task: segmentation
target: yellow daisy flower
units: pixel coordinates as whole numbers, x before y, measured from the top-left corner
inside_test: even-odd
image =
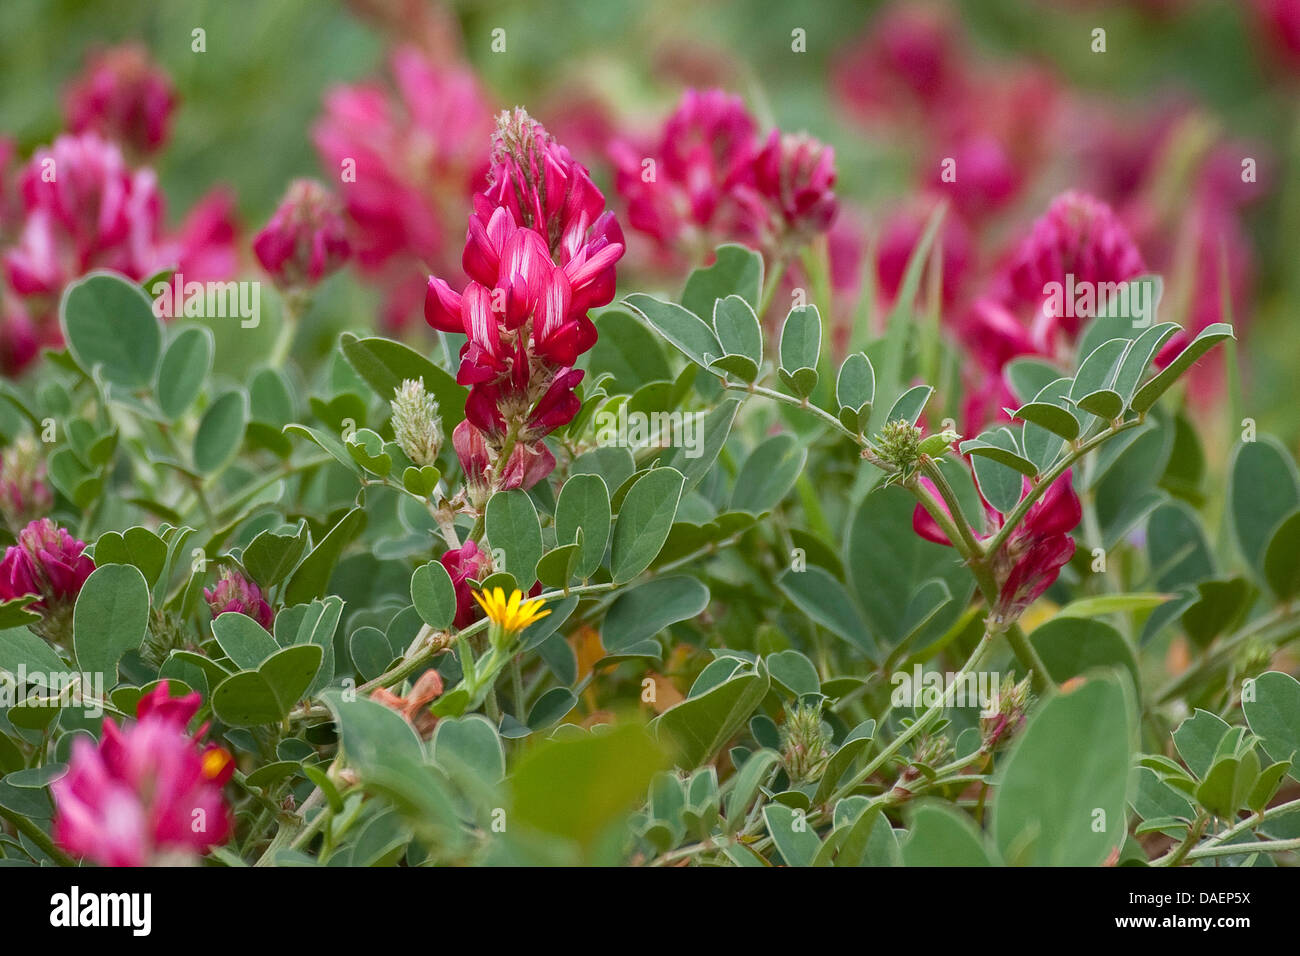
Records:
[[[550,610],[541,610],[545,599],[535,598],[525,601],[523,593],[516,588],[507,600],[503,588],[497,587],[490,592],[486,590],[475,592],[473,596],[491,622],[499,627],[507,634],[517,633],[541,618],[549,614]]]

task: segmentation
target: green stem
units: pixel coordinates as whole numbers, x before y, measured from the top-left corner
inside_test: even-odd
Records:
[[[78,864],[54,844],[50,836],[33,822],[22,815],[0,805],[0,817],[11,823],[21,833],[26,836],[51,858],[61,866],[68,867],[74,867]]]
[[[987,543],[986,552],[994,555],[1019,525],[1031,508],[1057,479],[1076,462],[1090,451],[1116,435],[1142,423],[1143,419],[1139,417],[1111,426],[1081,444],[1044,474],[1040,478],[1006,518],[1002,527]]]
[[[921,456],[920,465],[922,473],[932,482],[942,498],[965,546],[965,555],[968,559],[978,559],[984,555],[984,549],[975,536],[970,522],[964,514],[957,496],[936,462],[927,456]],[[957,541],[950,538],[955,546]]]
[[[835,791],[828,803],[832,805],[870,777],[883,766],[910,740],[922,732],[940,716],[945,708],[950,706],[957,687],[961,686],[967,674],[979,666],[991,647],[998,631],[986,623],[985,632],[939,701],[934,703],[846,784]]]

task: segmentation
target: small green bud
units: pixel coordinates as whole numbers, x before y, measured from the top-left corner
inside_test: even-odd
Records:
[[[880,456],[900,469],[905,469],[915,464],[919,455],[922,430],[903,419],[899,419],[887,423],[876,436],[875,440]]]
[[[421,467],[435,464],[444,437],[436,399],[426,392],[422,381],[408,379],[398,388],[392,401],[392,424],[396,441],[400,448],[415,465]]]
[[[786,705],[786,721],[781,728],[782,759],[792,783],[816,780],[820,777],[830,756],[828,748],[831,738],[830,729],[821,720],[821,703],[800,703],[793,707]]]

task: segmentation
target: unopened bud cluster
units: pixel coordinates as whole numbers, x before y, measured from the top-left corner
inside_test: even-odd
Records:
[[[785,768],[792,784],[800,782],[815,780],[820,777],[830,756],[828,745],[831,739],[829,729],[822,721],[820,703],[800,703],[795,706],[786,708],[786,719],[781,729],[782,756]]]
[[[1027,677],[1020,682],[1000,690],[988,709],[987,715],[981,717],[980,727],[983,740],[983,748],[988,752],[1010,740],[1023,726],[1031,699],[1031,679]]]
[[[406,379],[397,390],[391,403],[392,413],[392,425],[396,442],[411,461],[419,467],[434,465],[443,443],[443,432],[437,400],[426,391],[422,381]]]

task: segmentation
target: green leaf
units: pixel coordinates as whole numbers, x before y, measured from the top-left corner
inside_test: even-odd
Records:
[[[394,654],[385,634],[376,627],[364,626],[353,631],[348,640],[348,648],[349,654],[361,678],[368,681],[380,676],[394,659]]]
[[[1118,393],[1111,389],[1099,389],[1080,398],[1076,403],[1078,407],[1103,420],[1112,421],[1120,417],[1124,407],[1124,400]]]
[[[729,834],[741,829],[750,806],[760,789],[771,773],[780,763],[780,755],[772,749],[761,749],[751,754],[729,782],[730,789],[726,805],[726,829]]]
[[[323,648],[314,644],[302,644],[282,649],[267,658],[258,668],[242,670],[229,676],[212,691],[211,701],[214,712],[221,721],[235,727],[250,727],[280,722],[301,698],[316,676],[323,659]]]
[[[708,606],[710,596],[708,588],[699,579],[689,576],[670,576],[651,580],[620,593],[608,610],[601,633],[602,644],[608,653],[617,654],[655,636],[672,624],[696,617]]]
[[[1038,470],[1034,463],[1022,456],[1011,446],[1018,446],[1010,430],[1004,428],[997,431],[986,432],[977,438],[967,440],[959,444],[959,451],[963,454],[967,454],[988,459],[1028,477],[1033,478],[1037,476]],[[999,431],[1006,434],[999,435]]]
[[[629,581],[647,568],[658,554],[668,536],[677,508],[685,478],[673,468],[659,468],[646,473],[633,484],[622,503],[612,536],[611,571],[613,583],[620,584]]]
[[[941,577],[956,600],[932,619],[918,639],[920,645],[939,635],[953,623],[974,586],[969,573],[951,548],[927,541],[914,532],[912,522],[917,500],[903,488],[892,486],[877,489],[863,499],[848,523],[844,560],[851,592],[856,597],[872,635],[883,648],[894,648],[908,633],[907,612],[913,596],[925,581]]]
[[[755,370],[762,363],[763,349],[762,329],[752,307],[741,297],[733,294],[716,301],[712,315],[713,324],[719,343],[728,355],[741,356],[750,360]]]
[[[231,390],[218,397],[203,415],[194,438],[193,459],[196,469],[202,474],[211,474],[217,471],[234,457],[242,441],[247,421],[247,405],[245,395],[240,390]]]
[[[497,730],[488,719],[477,713],[458,718],[446,718],[439,721],[431,745],[431,753],[438,766],[455,779],[470,773],[484,785],[495,785],[504,778],[506,767],[505,754]]]
[[[1126,338],[1114,338],[1100,344],[1082,360],[1071,387],[1070,397],[1076,404],[1083,398],[1100,390],[1108,389],[1114,381],[1122,356],[1129,347],[1130,340]]]
[[[99,368],[107,381],[131,389],[144,389],[153,385],[162,349],[162,329],[149,298],[137,285],[114,273],[96,271],[74,282],[65,290],[60,307],[60,323],[71,354],[82,368],[89,371]]]
[[[1067,409],[1051,403],[1037,399],[1015,411],[1013,417],[1038,426],[1067,441],[1073,441],[1079,434],[1079,422]],[[1057,380],[1064,382],[1069,380]]]
[[[1176,749],[1186,765],[1196,777],[1203,779],[1210,769],[1219,743],[1231,729],[1227,723],[1212,713],[1197,708],[1191,717],[1185,719],[1173,733],[1173,739]]]
[[[821,693],[821,681],[815,666],[807,656],[795,650],[788,650],[768,655],[765,659],[769,673],[774,683],[793,697],[798,698],[807,695],[813,695]]]
[[[212,367],[214,339],[210,330],[203,327],[189,327],[178,332],[169,344],[163,355],[158,377],[157,400],[164,415],[173,420],[179,418],[190,406],[200,393]]]
[[[1072,601],[1056,613],[1058,617],[1089,618],[1103,616],[1109,614],[1151,610],[1167,602],[1170,598],[1169,594],[1132,592],[1126,593],[1093,595]]]
[[[1172,362],[1146,383],[1139,388],[1130,404],[1133,410],[1140,413],[1150,408],[1168,388],[1172,386],[1194,363],[1215,345],[1227,338],[1236,338],[1230,325],[1222,323],[1215,323],[1202,330],[1196,337]]]
[[[1273,761],[1293,761],[1300,750],[1300,683],[1289,675],[1278,671],[1269,671],[1248,682],[1242,692],[1242,710],[1251,731],[1261,739],[1263,749]],[[1294,766],[1289,774],[1300,781],[1300,772]]]
[[[916,806],[911,812],[908,836],[901,847],[904,864],[910,867],[949,866],[978,867],[992,866],[981,832],[968,815],[943,804],[925,803]]]
[[[557,738],[542,743],[523,754],[510,779],[513,801],[512,821],[532,830],[573,841],[590,852],[601,837],[610,833],[644,797],[652,777],[664,767],[664,754],[639,725],[622,723],[606,733]]]
[[[821,351],[821,320],[817,307],[809,305],[795,308],[790,311],[783,325],[780,343],[780,368],[789,374],[798,385],[797,393],[804,396],[809,395],[816,381],[816,373]],[[805,370],[812,372],[812,376],[804,375],[801,379],[798,374]]]
[[[899,397],[891,408],[885,420],[886,423],[902,420],[915,425],[934,391],[932,387],[925,385],[918,385],[907,390]]]
[[[286,578],[297,564],[309,543],[305,522],[296,534],[281,534],[268,530],[260,532],[250,543],[241,556],[241,563],[250,576],[263,588],[271,588]]]
[[[1160,349],[1181,327],[1173,323],[1161,323],[1144,330],[1130,345],[1122,358],[1115,377],[1114,389],[1122,398],[1126,404],[1130,403],[1136,390],[1138,384],[1150,363]]]
[[[536,508],[528,494],[519,488],[495,493],[487,503],[485,518],[486,535],[492,549],[504,555],[504,560],[495,570],[511,573],[523,589],[527,590],[536,579],[536,566],[544,552],[540,522]]]
[[[122,533],[107,531],[96,541],[94,552],[95,564],[129,564],[138,568],[144,575],[150,587],[154,586],[162,572],[167,560],[167,545],[154,533],[143,527],[133,527]]]
[[[348,701],[341,690],[331,689],[322,693],[321,698],[334,715],[339,726],[342,750],[349,764],[357,769],[364,778],[381,772],[391,761],[404,761],[419,764],[424,762],[424,749],[413,727],[397,712],[377,702],[362,696]]]
[[[244,614],[231,611],[219,615],[212,621],[212,630],[220,647],[236,666],[245,670],[255,670],[265,660],[280,649],[273,637],[252,618]]]
[[[1261,435],[1257,441],[1240,443],[1236,448],[1231,465],[1228,495],[1233,533],[1241,554],[1260,580],[1267,580],[1265,573],[1266,552],[1271,538],[1286,517],[1300,508],[1300,480],[1295,463],[1288,451],[1271,436]]]
[[[695,269],[688,278],[681,299],[684,307],[704,320],[712,315],[716,301],[734,294],[740,296],[754,309],[758,307],[763,274],[762,255],[748,247],[736,244],[724,244],[717,247],[712,265]]]
[[[867,752],[873,739],[876,723],[874,719],[866,719],[848,732],[828,761],[813,799],[814,804],[821,805],[828,800],[841,780],[860,756]]]
[[[745,724],[766,695],[770,685],[769,675],[760,661],[752,669],[744,668],[734,676],[701,695],[688,698],[665,711],[653,724],[659,738],[672,741],[675,746],[678,765],[683,768],[694,768],[709,760]]]
[[[642,293],[636,293],[625,297],[626,304],[640,314],[650,326],[687,357],[700,366],[707,368],[712,360],[722,356],[724,352],[713,331],[705,321],[681,306],[663,301]]]
[[[108,564],[99,567],[88,577],[77,598],[74,610],[74,632],[73,643],[78,667],[82,672],[105,675],[106,684],[116,683],[116,665],[123,654],[140,646],[147,632],[150,603],[148,586],[141,571],[130,565]]]
[[[283,431],[288,434],[295,434],[306,438],[328,453],[351,473],[358,476],[362,474],[360,469],[342,442],[330,434],[296,423],[285,425]]]
[[[278,429],[289,423],[295,414],[293,394],[290,387],[283,374],[279,370],[272,368],[263,368],[256,372],[250,382],[249,388],[251,417],[254,421],[268,424]]]
[[[555,509],[555,528],[557,543],[568,544],[577,541],[579,530],[582,538],[578,556],[573,572],[582,578],[589,578],[601,565],[609,540],[612,523],[612,515],[608,487],[599,475],[573,475],[565,482],[558,496]]]
[[[1280,600],[1288,601],[1300,593],[1300,511],[1296,511],[1284,520],[1271,537],[1263,561],[1265,577],[1270,587]]]
[[[864,352],[856,352],[849,355],[840,367],[836,384],[836,399],[840,409],[839,415],[842,425],[861,434],[867,428],[875,395],[875,370]]]
[[[1194,585],[1207,578],[1213,577],[1215,572],[1213,561],[1199,517],[1184,502],[1174,501],[1161,505],[1152,512],[1147,521],[1147,543],[1150,565],[1155,575],[1156,586],[1163,591],[1173,591],[1184,585]]]
[[[1031,400],[1060,377],[1060,371],[1052,364],[1041,359],[1028,357],[1019,357],[1008,362],[1003,368],[1003,377],[1016,398],[1023,403]]]
[[[675,468],[685,476],[684,492],[688,492],[695,488],[710,472],[730,434],[733,422],[741,403],[739,399],[726,399],[706,413],[702,423],[697,420],[695,427],[696,440],[690,444],[684,443],[660,462],[665,465]]]
[[[795,435],[783,432],[765,439],[747,458],[736,479],[730,506],[732,511],[742,511],[757,515],[770,511],[790,492],[802,471],[807,458],[807,448]]]
[[[285,590],[285,604],[300,604],[324,596],[331,574],[343,551],[366,527],[366,514],[364,509],[357,507],[347,513],[312,550],[295,571]]]
[[[1018,443],[1013,433],[1008,428],[996,428],[985,432],[977,438],[959,444],[961,452],[972,454],[972,466],[978,487],[985,499],[1000,513],[1007,514],[1014,510],[1022,496],[1024,467],[1011,462],[1022,462],[1032,470],[1031,478],[1037,474],[1036,466],[1021,457]]]
[[[404,379],[421,380],[425,388],[437,400],[444,429],[449,435],[463,418],[468,389],[456,383],[455,378],[417,352],[401,343],[380,337],[358,338],[348,332],[341,336],[342,352],[348,363],[386,404],[391,400]]]
[[[39,596],[34,594],[26,594],[0,603],[0,630],[20,628],[25,625],[38,621],[42,618],[39,613],[29,610],[29,606],[39,600]]]
[[[815,565],[809,565],[801,571],[787,569],[777,579],[777,584],[788,599],[811,620],[836,634],[873,659],[879,654],[867,627],[857,610],[855,603],[841,583],[827,571]]]
[[[770,803],[762,809],[768,831],[786,863],[791,866],[811,866],[821,847],[821,842],[812,824],[807,821],[804,813],[777,803]]]
[[[16,674],[21,667],[30,673],[54,674],[65,671],[67,666],[45,641],[38,637],[25,627],[14,627],[0,631],[0,671]]]
[[[1078,617],[1063,617],[1059,616],[1034,629],[1028,638],[1047,668],[1050,677],[1059,685],[1094,668],[1118,668],[1128,673],[1137,689],[1140,685],[1137,661],[1132,649],[1116,629],[1101,621]]]
[[[1003,858],[1014,865],[1097,866],[1124,842],[1127,830],[1126,811],[1135,733],[1132,697],[1114,676],[1095,676],[1046,700],[1030,719],[1003,766],[992,809],[992,833]]]
[[[453,622],[457,607],[454,586],[449,574],[441,562],[435,560],[422,565],[413,572],[410,582],[410,593],[413,604],[421,620],[434,630],[441,631],[448,629]]]
[[[606,309],[595,318],[598,335],[597,342],[589,354],[589,378],[605,373],[613,375],[615,380],[609,390],[614,394],[631,394],[648,383],[672,381],[673,374],[659,338],[656,334],[627,312],[619,309]]]

